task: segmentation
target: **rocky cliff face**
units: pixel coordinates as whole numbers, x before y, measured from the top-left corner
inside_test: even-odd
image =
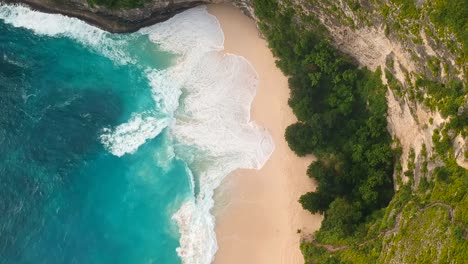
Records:
[[[110,32],[117,33],[124,33],[136,31],[142,27],[148,26],[158,22],[164,21],[176,14],[190,8],[203,4],[207,4],[225,2],[224,0],[154,0],[146,2],[142,7],[129,9],[111,9],[97,5],[91,6],[87,0],[70,0],[66,1],[56,0],[0,0],[7,3],[19,3],[28,5],[44,12],[55,13],[59,13],[78,18],[88,22]]]
[[[407,171],[410,153],[414,151],[416,166],[414,187],[418,186],[421,174],[421,164],[426,163],[430,174],[433,168],[440,164],[436,158],[428,162],[424,156],[432,157],[435,151],[432,137],[434,130],[443,130],[445,125],[450,121],[450,117],[443,117],[434,105],[429,105],[423,100],[431,96],[424,87],[417,87],[417,79],[424,79],[444,85],[455,79],[467,83],[466,74],[468,66],[464,61],[462,48],[452,33],[444,31],[432,24],[428,16],[431,6],[423,1],[418,1],[416,12],[419,16],[402,14],[404,8],[393,3],[398,1],[342,0],[338,1],[322,0],[289,0],[281,3],[289,8],[293,8],[299,15],[297,21],[307,27],[316,20],[327,29],[332,43],[337,49],[351,57],[361,66],[374,70],[382,68],[382,81],[389,86],[387,97],[389,107],[388,118],[388,129],[401,146],[402,150],[401,163],[403,172]],[[452,140],[457,164],[468,169],[468,161],[464,155],[468,150],[468,146],[462,136],[452,136]],[[236,4],[243,7],[245,11],[253,13],[252,0],[237,0]],[[459,107],[458,116],[466,115],[468,110],[468,98],[466,97]],[[404,183],[409,179],[402,173],[398,176]]]
[[[433,6],[436,1],[364,0],[286,0],[278,2],[282,5],[279,11],[288,12],[292,7],[294,16],[292,20],[300,29],[313,30],[324,25],[332,45],[355,61],[358,65],[374,70],[380,68],[382,72],[381,80],[388,88],[386,96],[388,105],[387,119],[389,132],[393,135],[395,152],[401,154],[394,171],[395,196],[375,223],[369,222],[367,236],[355,240],[336,240],[328,233],[319,237],[305,238],[302,247],[304,257],[314,263],[325,263],[316,261],[321,256],[328,256],[326,263],[380,263],[450,262],[457,263],[466,256],[467,248],[462,244],[468,238],[467,215],[468,196],[465,191],[468,165],[467,127],[468,109],[467,77],[468,65],[462,40],[449,28],[432,21],[431,17],[439,7]]]

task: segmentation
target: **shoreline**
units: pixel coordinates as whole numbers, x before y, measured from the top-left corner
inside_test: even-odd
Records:
[[[289,96],[288,80],[275,65],[275,60],[264,39],[260,38],[255,22],[246,16],[237,8],[229,4],[208,5],[208,12],[217,17],[225,36],[224,52],[242,56],[250,62],[257,72],[260,82],[251,110],[251,119],[269,131],[275,143],[275,149],[270,158],[261,170],[238,170],[226,177],[221,186],[216,190],[214,214],[216,218],[216,231],[219,249],[215,257],[215,263],[223,264],[236,263],[268,264],[279,263],[292,264],[304,262],[299,246],[301,236],[315,231],[319,228],[323,216],[311,214],[303,209],[298,201],[299,196],[315,189],[313,182],[306,174],[307,167],[313,160],[312,156],[302,158],[298,157],[290,150],[284,138],[285,128],[297,120],[287,103]]]
[[[118,11],[102,8],[94,10],[90,7],[86,6],[82,6],[68,2],[52,2],[45,0],[0,0],[0,4],[18,4],[27,6],[31,9],[50,14],[58,14],[79,19],[87,23],[110,33],[133,33],[142,28],[166,21],[175,15],[194,7],[211,3],[206,0],[176,3],[159,9],[157,8],[147,13],[149,8],[145,7]]]

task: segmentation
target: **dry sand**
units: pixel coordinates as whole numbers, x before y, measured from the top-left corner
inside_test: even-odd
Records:
[[[225,35],[225,48],[226,52],[242,56],[249,60],[259,74],[260,84],[251,111],[253,120],[270,131],[273,137],[276,147],[270,159],[261,170],[240,170],[227,177],[222,186],[217,190],[214,213],[217,219],[216,230],[219,248],[215,260],[216,264],[273,264],[278,263],[289,264],[304,263],[299,247],[300,236],[296,230],[301,229],[303,233],[309,233],[319,229],[322,218],[320,215],[313,215],[303,210],[298,201],[299,196],[316,188],[306,174],[307,167],[311,162],[313,157],[299,158],[290,150],[284,138],[284,132],[287,126],[296,120],[287,103],[289,92],[287,79],[275,65],[275,60],[265,41],[259,37],[254,21],[245,16],[236,8],[228,4],[209,5],[209,12],[217,17],[220,22]]]

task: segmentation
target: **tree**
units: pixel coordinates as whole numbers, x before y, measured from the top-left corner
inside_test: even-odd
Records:
[[[362,217],[362,215],[359,209],[351,204],[343,198],[337,198],[330,204],[330,208],[326,211],[322,226],[324,230],[332,230],[336,232],[342,236],[347,236],[352,234]]]
[[[287,141],[290,148],[299,156],[304,156],[308,154],[312,153],[313,149],[317,144],[319,140],[320,136],[313,131],[309,125],[302,123],[296,123],[289,126],[286,130],[285,137]]]
[[[329,205],[333,200],[333,196],[329,194],[317,191],[315,192],[309,192],[305,194],[300,197],[299,201],[304,209],[309,211],[312,213],[323,213],[328,209]]]

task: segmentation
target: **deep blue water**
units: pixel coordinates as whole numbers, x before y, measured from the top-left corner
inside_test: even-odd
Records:
[[[14,264],[33,263],[90,263],[162,263],[166,264],[181,263],[175,250],[179,245],[179,236],[177,228],[171,217],[191,191],[186,165],[182,161],[168,155],[173,143],[166,131],[142,145],[134,154],[118,157],[111,154],[103,145],[100,138],[104,128],[117,126],[129,120],[133,114],[153,109],[155,117],[161,114],[155,105],[144,69],[148,67],[162,69],[170,65],[170,55],[157,51],[147,36],[133,37],[126,52],[139,60],[137,64],[120,65],[102,54],[70,38],[39,36],[26,29],[14,27],[0,20],[0,263]]]

